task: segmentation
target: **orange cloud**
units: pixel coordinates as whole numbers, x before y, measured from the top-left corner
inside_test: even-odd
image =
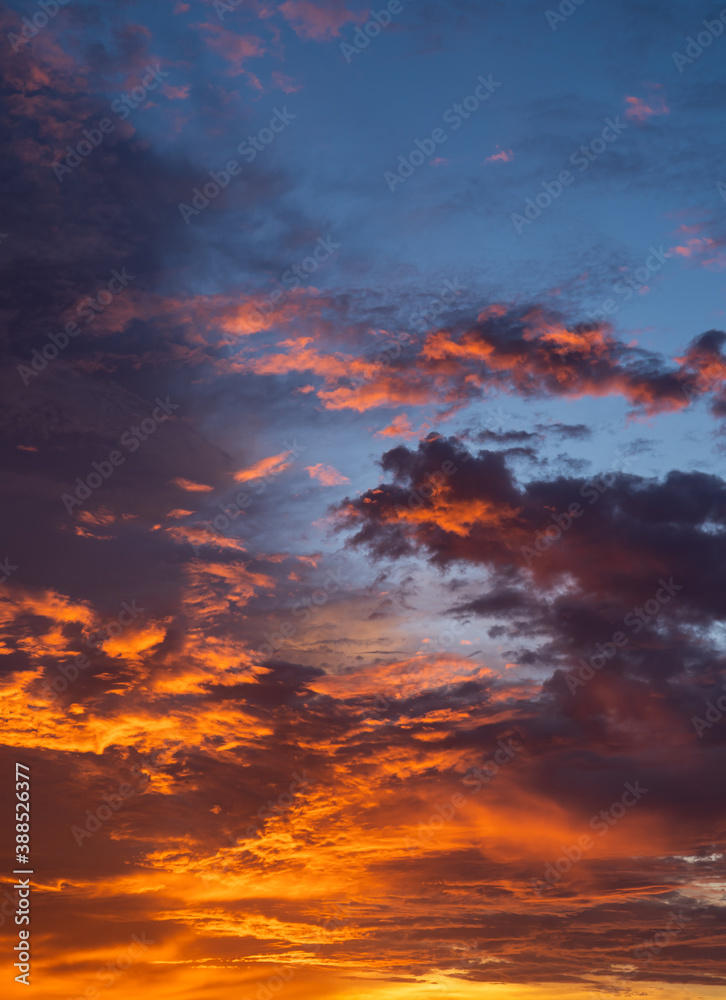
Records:
[[[83,510],[78,512],[78,519],[88,524],[97,525],[107,525],[113,523],[116,519],[116,515],[104,508],[100,508],[94,512]]]
[[[415,436],[415,432],[408,417],[404,414],[400,414],[393,420],[391,424],[381,430],[376,432],[376,437],[400,437],[409,438]]]
[[[494,676],[492,670],[457,654],[420,654],[411,658],[372,665],[363,670],[339,675],[327,675],[310,681],[311,689],[343,699],[381,694],[388,698],[406,698],[423,691],[430,691],[453,684]]]
[[[110,656],[124,658],[132,660],[138,658],[139,654],[147,651],[162,642],[166,634],[165,628],[157,625],[152,625],[147,627],[133,631],[129,630],[116,637],[110,638],[102,644],[103,650]]]
[[[267,475],[276,475],[284,471],[289,467],[291,463],[284,461],[293,453],[290,451],[286,451],[281,453],[261,459],[248,468],[239,471],[234,474],[234,478],[235,482],[245,482],[264,477]]]
[[[213,487],[205,484],[196,483],[182,477],[178,477],[171,481],[176,485],[188,492],[209,492],[213,490]]]

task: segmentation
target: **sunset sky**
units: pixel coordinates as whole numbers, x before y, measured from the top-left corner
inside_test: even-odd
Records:
[[[31,982],[37,1000],[591,1000],[719,1000],[726,997],[726,183],[724,113],[726,10],[695,0],[391,1],[370,8],[356,0],[115,0],[9,0],[2,8],[2,414],[5,468],[0,570],[3,848],[1,995],[25,996],[14,976],[15,762],[30,766]]]

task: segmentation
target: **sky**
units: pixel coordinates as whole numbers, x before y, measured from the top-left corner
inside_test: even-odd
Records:
[[[717,1000],[725,995],[726,715],[726,177],[722,103],[726,10],[700,2],[394,0],[371,7],[353,0],[160,0],[156,1],[8,0],[0,11],[3,151],[0,214],[4,508],[0,554],[2,875],[2,975],[12,996],[29,984],[37,1000],[153,1000],[481,1000]],[[16,825],[15,800],[29,801],[29,834]],[[28,910],[13,865],[32,871]]]

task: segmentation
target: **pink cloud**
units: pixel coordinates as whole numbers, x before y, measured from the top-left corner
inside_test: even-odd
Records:
[[[318,479],[324,486],[332,486],[345,484],[350,482],[349,478],[344,476],[336,470],[333,466],[320,463],[313,466],[306,467],[306,470],[312,479]]]
[[[660,92],[663,88],[659,85],[650,85],[651,95],[644,99],[632,96],[625,97],[628,108],[625,113],[625,117],[642,124],[652,117],[670,114],[670,109],[666,103],[664,95]]]
[[[697,264],[708,269],[721,269],[726,267],[726,256],[720,244],[712,238],[695,238],[687,240],[684,245],[670,247],[671,252],[683,257],[692,259]]]
[[[165,83],[161,90],[166,97],[171,100],[181,100],[189,98],[190,85],[188,84],[180,86],[172,86]]]
[[[288,94],[297,92],[302,89],[302,84],[297,84],[293,79],[278,71],[274,71],[271,75],[272,81],[277,88]]]
[[[689,225],[683,225],[679,226],[676,232],[681,233],[688,235],[693,235],[697,233],[702,231],[704,227],[700,224],[696,223],[696,224],[688,226]]]
[[[484,163],[503,162],[510,162],[513,158],[513,154],[512,150],[502,150],[497,145],[498,152],[485,159]]]
[[[239,35],[222,26],[209,22],[197,25],[209,33],[205,43],[224,59],[228,61],[231,65],[226,75],[235,76],[248,71],[242,66],[248,59],[262,56],[265,51],[261,39],[252,35]]]
[[[359,16],[346,9],[341,0],[329,0],[328,6],[323,6],[313,3],[308,0],[287,0],[279,7],[280,11],[298,36],[307,39],[321,40],[340,35],[340,28],[346,23],[360,20]]]

